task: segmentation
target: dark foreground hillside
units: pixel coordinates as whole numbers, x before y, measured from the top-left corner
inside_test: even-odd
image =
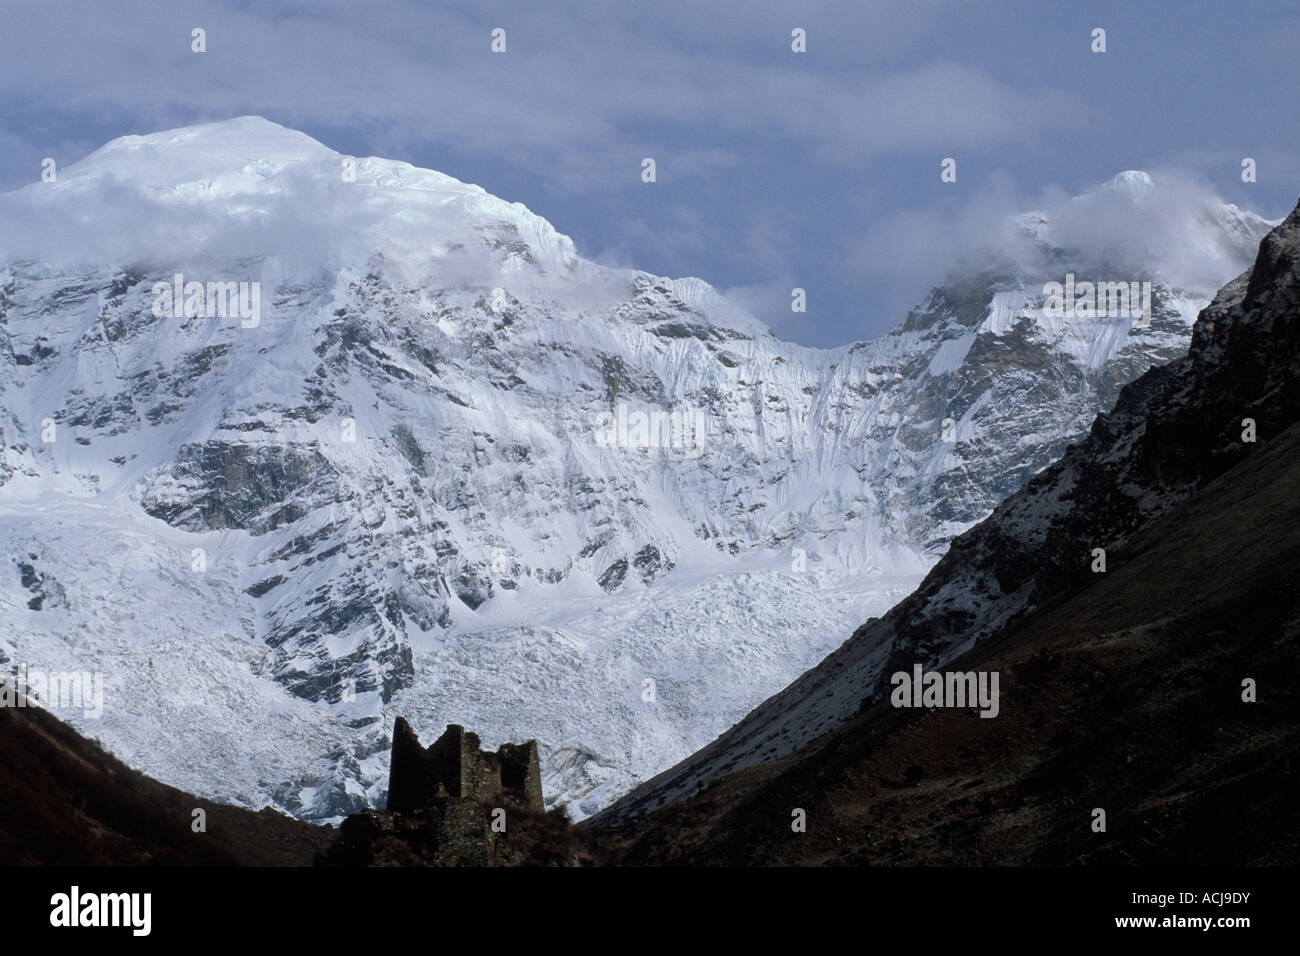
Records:
[[[1300,518],[1300,429],[1297,424],[1194,495],[1192,499],[1132,541],[1096,582],[1034,613],[943,669],[1000,671],[1000,714],[983,720],[971,709],[907,710],[879,702],[850,723],[791,756],[724,778],[703,793],[605,838],[619,862],[633,864],[952,864],[1270,865],[1300,862]],[[807,833],[793,833],[790,824],[795,807],[807,812]],[[1243,702],[1243,679],[1257,681],[1258,702]],[[1106,810],[1106,833],[1092,832],[1093,808]]]
[[[489,824],[498,799],[453,801],[459,814],[449,822],[436,804],[400,812],[369,810],[349,817],[340,829],[303,823],[269,809],[256,812],[201,799],[134,771],[48,712],[34,707],[0,707],[0,866],[51,865],[128,866],[173,865],[212,866],[585,866],[599,863],[585,832],[574,828],[560,811],[545,812],[511,807],[508,832],[497,834]],[[205,810],[204,832],[193,831],[194,810]]]
[[[0,709],[0,865],[308,865],[333,842],[335,830],[302,823],[273,811],[253,812],[200,799],[134,771],[46,711],[29,707]],[[206,832],[193,832],[194,809],[206,811]]]

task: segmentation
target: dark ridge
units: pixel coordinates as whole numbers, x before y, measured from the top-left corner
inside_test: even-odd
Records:
[[[0,865],[194,865],[307,866],[336,839],[336,830],[297,821],[270,809],[255,812],[205,800],[163,784],[130,768],[43,709],[27,706],[0,708],[0,852]],[[206,812],[206,833],[193,831],[195,809]]]

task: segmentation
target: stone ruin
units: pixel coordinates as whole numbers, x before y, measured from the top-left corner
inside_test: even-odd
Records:
[[[387,810],[368,809],[345,818],[339,838],[317,862],[327,866],[512,866],[519,865],[576,866],[595,859],[592,852],[562,812],[545,813],[537,742],[504,745],[494,753],[482,751],[479,737],[458,725],[449,725],[441,737],[426,749],[405,719],[397,717],[393,733]]]
[[[467,799],[479,804],[499,798],[504,804],[539,813],[544,812],[538,749],[535,739],[522,744],[504,744],[495,753],[482,751],[479,737],[458,725],[449,725],[441,737],[427,748],[422,747],[418,737],[404,718],[398,717],[394,725],[387,810],[408,813],[445,804],[448,799]]]

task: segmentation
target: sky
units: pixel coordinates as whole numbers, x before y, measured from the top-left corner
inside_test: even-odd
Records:
[[[0,191],[36,181],[46,156],[66,166],[117,136],[254,114],[305,132],[340,153],[401,159],[477,184],[546,218],[590,259],[665,275],[702,277],[749,308],[786,339],[825,348],[887,333],[964,252],[1011,212],[1048,206],[1133,168],[1166,175],[1273,219],[1287,215],[1300,196],[1300,1],[1089,3],[837,0],[792,2],[665,0],[642,4],[567,0],[228,2],[61,0],[57,4],[0,0]],[[1255,159],[1257,181],[1241,182],[1242,158]],[[790,311],[794,287],[805,289],[807,312]],[[940,181],[943,159],[956,159],[956,182]],[[206,53],[191,51],[194,28],[206,31]],[[806,31],[806,53],[792,50],[794,29]],[[642,181],[646,157],[655,159],[656,182]],[[1093,52],[1095,28],[1105,29],[1106,52]],[[496,28],[505,30],[505,52],[491,49]]]

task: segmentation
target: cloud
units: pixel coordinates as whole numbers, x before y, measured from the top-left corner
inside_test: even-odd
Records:
[[[808,313],[796,313],[791,310],[792,290],[799,285],[790,275],[781,279],[763,283],[735,286],[722,290],[725,297],[757,318],[783,338],[798,338],[791,332],[800,329],[809,322]]]
[[[1046,187],[1032,196],[1018,191],[1008,175],[994,176],[965,203],[939,203],[894,214],[854,242],[841,263],[841,270],[862,283],[889,282],[895,291],[894,308],[905,310],[948,274],[985,269],[1014,269],[1033,278],[1061,269],[1059,261],[1045,255],[1044,245],[1066,252],[1066,261],[1146,277],[1158,276],[1176,286],[1206,297],[1250,265],[1255,243],[1245,232],[1233,229],[1223,200],[1204,181],[1180,169],[1162,168],[1151,171],[1151,186],[1092,184],[1075,198],[1060,187]],[[1035,235],[1026,231],[1020,215],[1038,213],[1045,219]]]
[[[1159,168],[1151,170],[1152,188],[1133,190],[1103,186],[1055,210],[1050,235],[1055,244],[1080,250],[1090,257],[1115,263],[1119,268],[1154,269],[1166,280],[1207,297],[1252,263],[1258,242],[1225,215],[1224,202],[1212,187],[1196,176],[1179,169]]]
[[[648,16],[633,9],[570,4],[569,16],[527,8],[494,13],[397,2],[359,14],[351,4],[177,5],[160,17],[152,5],[135,0],[113,6],[73,1],[25,12],[23,22],[0,37],[0,73],[12,99],[56,111],[119,112],[132,124],[156,116],[154,129],[254,112],[290,125],[371,129],[398,149],[440,141],[521,164],[546,164],[559,177],[599,184],[620,181],[629,155],[653,155],[689,175],[701,175],[731,161],[731,141],[798,143],[818,162],[851,163],[879,153],[988,144],[1017,129],[1034,128],[1045,134],[1080,119],[1081,103],[1061,92],[1017,90],[972,67],[949,64],[881,68],[882,49],[900,50],[951,4],[929,2],[903,16],[889,4],[830,3],[812,12],[759,3],[738,18],[728,9],[675,1]],[[795,55],[788,49],[791,23],[806,25],[815,54]],[[490,29],[500,23],[507,31],[507,52],[490,52]],[[190,29],[207,30],[207,53],[190,52]]]
[[[965,201],[937,201],[923,208],[902,210],[876,222],[848,246],[840,261],[840,273],[861,285],[888,286],[892,291],[888,309],[899,315],[918,302],[928,289],[953,270],[963,270],[1022,251],[1014,216],[1033,206],[1033,201],[1019,192],[1008,175],[1000,175],[992,177]]]

